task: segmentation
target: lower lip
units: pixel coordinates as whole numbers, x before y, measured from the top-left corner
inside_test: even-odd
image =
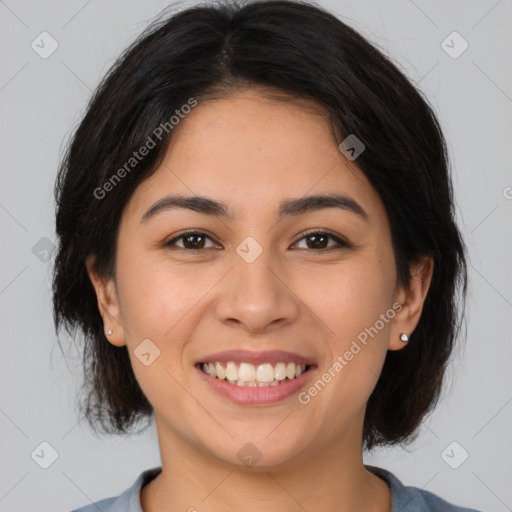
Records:
[[[199,374],[201,379],[215,391],[221,395],[240,405],[254,405],[261,404],[263,405],[278,402],[285,399],[298,392],[306,383],[314,372],[316,367],[312,366],[307,371],[297,378],[283,381],[277,386],[253,387],[237,386],[226,381],[221,380],[206,374],[201,370],[199,366],[195,366]]]

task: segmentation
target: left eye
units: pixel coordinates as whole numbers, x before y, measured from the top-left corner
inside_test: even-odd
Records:
[[[196,250],[200,250],[205,249],[205,242],[207,239],[213,242],[213,241],[209,236],[202,232],[191,232],[183,233],[177,237],[164,243],[164,247],[177,247],[181,249]],[[303,233],[303,237],[297,241],[294,245],[296,245],[303,240],[308,240],[313,243],[313,247],[306,247],[305,250],[315,251],[317,249],[333,248],[333,246],[326,246],[327,240],[330,239],[336,242],[338,248],[349,247],[348,243],[339,237],[327,232],[318,231]],[[182,246],[177,245],[177,241],[185,240]],[[217,247],[221,247],[216,243],[212,244]]]
[[[333,240],[337,243],[337,248],[349,247],[349,244],[343,240],[339,237],[327,232],[313,231],[305,234],[297,243],[303,240],[308,240],[313,241],[313,248],[309,247],[306,247],[305,250],[310,250],[330,248],[336,247],[336,246],[325,247],[325,242],[329,239]]]

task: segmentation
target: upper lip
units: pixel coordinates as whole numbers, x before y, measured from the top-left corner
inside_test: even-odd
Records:
[[[277,350],[256,352],[252,351],[239,349],[220,352],[207,355],[197,360],[196,363],[202,363],[227,362],[231,361],[236,362],[245,362],[254,364],[254,365],[266,363],[275,364],[280,362],[310,365],[314,365],[312,359],[295,353]]]

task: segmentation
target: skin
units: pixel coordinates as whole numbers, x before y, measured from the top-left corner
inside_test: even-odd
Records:
[[[141,490],[143,512],[168,512],[195,508],[202,512],[234,511],[391,511],[391,493],[385,482],[365,469],[362,458],[362,428],[366,404],[380,374],[388,350],[402,350],[399,333],[412,333],[418,323],[432,275],[433,260],[425,259],[413,269],[413,281],[409,289],[398,288],[388,219],[381,199],[362,173],[340,152],[320,106],[269,100],[258,89],[237,93],[227,98],[198,104],[175,129],[163,163],[152,176],[139,185],[123,211],[119,233],[115,279],[98,277],[92,269],[93,256],[88,257],[87,266],[98,300],[109,342],[118,347],[127,345],[136,378],[154,409],[162,462],[162,473]],[[218,351],[241,348],[256,351],[279,349],[300,353],[315,360],[318,367],[311,384],[348,350],[359,333],[374,324],[396,302],[403,307],[308,405],[299,404],[296,394],[273,405],[240,406],[214,393],[199,377],[193,365],[202,356]],[[351,212],[332,207],[276,220],[277,205],[285,199],[332,192],[351,196],[368,212],[368,222]],[[169,210],[141,224],[141,217],[152,204],[169,193],[207,196],[227,204],[236,214],[234,221],[182,209]],[[340,247],[330,238],[319,247],[302,232],[314,227],[346,238],[352,247]],[[208,232],[201,252],[191,250],[198,241],[180,238],[174,250],[162,244],[190,228]],[[252,236],[264,251],[252,264],[239,257],[235,249],[248,236]],[[133,353],[141,341],[148,338],[160,349],[160,356],[146,367]],[[252,467],[243,466],[236,453],[249,441],[261,451],[261,459]]]

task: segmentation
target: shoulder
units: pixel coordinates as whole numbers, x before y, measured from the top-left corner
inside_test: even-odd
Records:
[[[392,498],[392,507],[391,512],[482,512],[475,509],[455,505],[448,502],[439,496],[431,492],[412,486],[404,486],[402,482],[392,473],[382,468],[365,465],[365,468],[386,481],[391,488]]]
[[[112,508],[112,506],[119,497],[112,497],[97,501],[83,507],[76,509],[74,509],[70,512],[98,512],[98,510],[105,512],[109,512],[117,510],[120,510],[119,507]]]
[[[155,467],[142,472],[131,486],[118,496],[106,498],[89,504],[83,507],[70,511],[73,512],[143,512],[140,503],[140,492],[143,486],[155,478],[161,471],[161,467]]]

